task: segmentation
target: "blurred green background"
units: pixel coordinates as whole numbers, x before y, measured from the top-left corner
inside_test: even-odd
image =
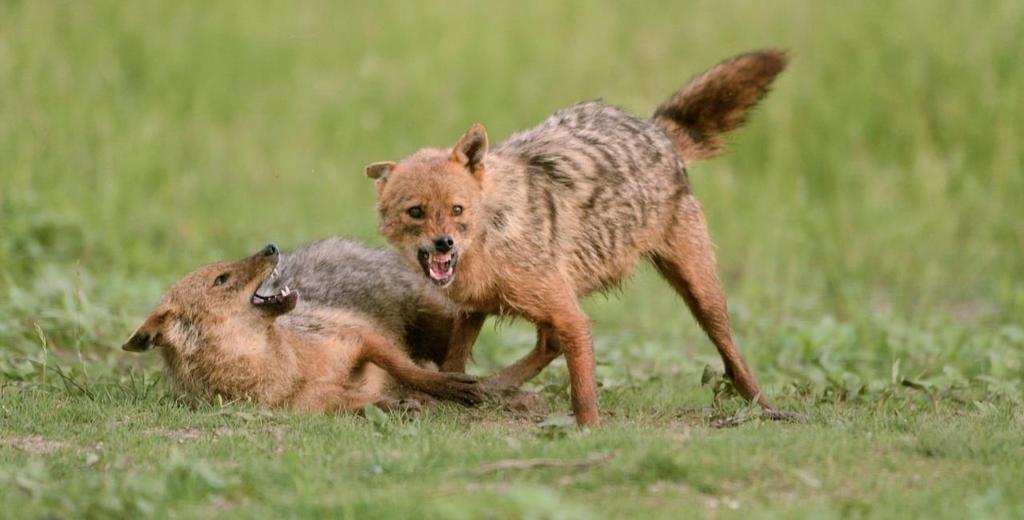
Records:
[[[782,517],[1021,518],[1024,412],[1024,1],[776,1],[268,2],[0,0],[0,504],[27,517],[153,517],[551,518],[712,516],[722,518]],[[245,256],[271,240],[288,247],[338,233],[377,244],[373,186],[361,173],[366,162],[398,158],[423,145],[450,145],[472,122],[484,123],[495,142],[573,102],[600,97],[644,116],[693,75],[731,55],[766,45],[790,50],[793,61],[745,127],[732,136],[729,154],[691,168],[692,185],[708,212],[738,342],[773,402],[808,418],[801,424],[762,423],[736,399],[715,400],[713,386],[699,386],[704,365],[721,366],[713,349],[673,291],[645,266],[623,291],[585,303],[594,323],[603,428],[578,433],[570,425],[566,370],[560,360],[529,385],[553,411],[543,423],[498,405],[431,408],[420,418],[303,415],[225,402],[195,409],[175,405],[155,378],[159,357],[127,355],[118,348],[174,281],[203,262]],[[485,330],[475,350],[478,374],[503,365],[533,346],[531,326],[522,322]],[[588,461],[596,465],[480,472],[502,460]]]
[[[288,247],[337,233],[377,243],[373,185],[361,175],[366,162],[397,158],[423,145],[450,145],[471,123],[482,122],[495,142],[578,100],[600,98],[645,115],[692,75],[731,55],[764,45],[789,49],[794,60],[745,128],[734,135],[727,155],[692,168],[693,186],[707,208],[740,344],[768,384],[807,380],[853,388],[889,374],[895,360],[920,379],[950,383],[983,376],[1019,395],[1024,361],[1024,176],[1024,70],[1022,66],[1023,2],[669,2],[226,2],[2,1],[0,13],[0,372],[12,378],[29,377],[23,356],[38,350],[42,333],[50,348],[114,370],[126,359],[116,348],[174,280],[203,262],[243,256],[271,240]],[[588,301],[600,358],[609,379],[657,365],[695,370],[716,357],[675,294],[645,267],[620,295]],[[481,370],[500,365],[530,347],[529,327],[520,325],[486,334],[477,350]]]

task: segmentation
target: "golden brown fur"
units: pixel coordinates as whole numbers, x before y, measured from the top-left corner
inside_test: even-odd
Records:
[[[418,408],[416,402],[400,402],[388,393],[393,381],[414,390],[442,398],[474,403],[481,398],[472,377],[435,372],[418,367],[397,345],[402,338],[385,336],[372,318],[358,311],[299,303],[298,292],[285,290],[266,297],[254,297],[259,287],[274,274],[279,257],[276,248],[270,247],[236,263],[221,262],[201,267],[173,285],[157,308],[122,347],[136,352],[159,348],[172,389],[185,398],[207,401],[217,396],[229,399],[249,399],[268,406],[292,407],[303,410],[328,411],[356,410],[373,403],[386,408]]]
[[[485,315],[502,314],[526,317],[538,326],[537,346],[528,356],[487,380],[494,386],[516,386],[534,375],[561,353],[565,354],[570,374],[573,409],[579,425],[597,425],[598,413],[593,351],[589,322],[578,302],[580,297],[619,285],[642,259],[650,260],[683,298],[718,350],[728,373],[741,394],[771,409],[733,342],[724,297],[716,274],[714,253],[702,207],[690,190],[685,161],[712,156],[722,148],[723,133],[738,126],[786,62],[779,51],[759,51],[721,63],[682,88],[645,121],[595,101],[557,111],[540,125],[518,133],[489,150],[486,131],[474,124],[451,149],[421,149],[401,161],[370,164],[365,173],[376,181],[381,233],[414,265],[445,291],[465,313],[457,320],[443,370],[462,372]]]

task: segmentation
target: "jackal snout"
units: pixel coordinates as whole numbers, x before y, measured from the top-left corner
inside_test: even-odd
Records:
[[[432,239],[428,245],[420,247],[417,253],[417,259],[425,274],[437,285],[444,287],[448,285],[454,280],[455,270],[458,258],[457,244],[452,236],[445,234]]]
[[[258,254],[264,257],[275,257],[279,255],[279,250],[276,245],[277,244],[272,243],[268,243]]]

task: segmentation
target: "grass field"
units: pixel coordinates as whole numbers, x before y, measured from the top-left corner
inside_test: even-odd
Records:
[[[1018,518],[1024,516],[1024,176],[1024,3],[1014,1],[782,2],[302,2],[65,2],[0,1],[0,504],[10,517],[398,517],[421,518],[783,517]],[[669,287],[645,267],[621,293],[591,299],[604,426],[584,433],[567,426],[567,373],[559,360],[532,384],[552,409],[542,420],[492,404],[474,410],[442,405],[418,418],[308,416],[231,404],[190,410],[174,403],[159,380],[158,358],[129,356],[117,348],[175,279],[203,262],[244,256],[271,240],[288,247],[336,233],[377,243],[372,186],[361,174],[364,163],[399,157],[424,144],[449,145],[473,122],[483,122],[495,142],[569,103],[599,97],[645,115],[691,75],[732,54],[762,46],[789,48],[794,62],[724,156],[691,169],[692,184],[707,208],[740,347],[776,404],[806,416],[800,424],[762,422],[740,401],[700,385],[705,366],[720,367],[713,349]],[[476,347],[477,374],[505,365],[532,347],[531,327],[521,323],[486,329]],[[544,459],[538,466],[518,468],[511,460]]]

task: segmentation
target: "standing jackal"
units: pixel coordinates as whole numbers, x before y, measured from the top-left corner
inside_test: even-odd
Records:
[[[176,283],[156,308],[123,346],[126,351],[144,352],[157,347],[165,362],[165,374],[176,394],[197,400],[208,400],[218,395],[231,399],[247,398],[265,405],[322,411],[356,410],[371,403],[388,408],[418,408],[418,403],[393,399],[387,391],[392,379],[410,389],[441,398],[474,403],[482,397],[473,378],[462,374],[442,373],[421,368],[398,345],[447,339],[447,334],[431,335],[431,330],[415,327],[421,317],[449,324],[451,312],[430,288],[405,277],[388,278],[384,273],[397,270],[398,259],[345,240],[329,239],[291,253],[279,270],[281,254],[273,244],[239,262],[220,262],[201,267]],[[364,260],[378,260],[380,274],[373,274],[374,265],[363,266]],[[310,302],[300,302],[299,291],[310,291]],[[311,283],[317,274],[332,285]],[[376,298],[366,295],[377,290]]]
[[[593,348],[588,320],[577,299],[622,283],[642,257],[650,260],[686,302],[721,354],[728,375],[744,398],[755,399],[768,412],[773,411],[732,340],[726,302],[717,277],[713,249],[701,205],[690,190],[686,165],[722,152],[724,134],[742,124],[746,113],[766,94],[769,83],[786,67],[786,55],[780,51],[762,50],[731,58],[690,81],[657,109],[648,121],[595,101],[559,110],[538,126],[518,133],[488,151],[488,138],[481,125],[473,125],[451,149],[424,148],[399,161],[369,164],[365,174],[376,181],[381,232],[385,238],[465,311],[457,321],[443,370],[461,372],[484,319],[489,313],[523,316],[538,325],[537,346],[530,354],[488,380],[494,386],[517,386],[536,374],[561,352],[565,355],[570,374],[573,411],[579,425],[598,424]]]

